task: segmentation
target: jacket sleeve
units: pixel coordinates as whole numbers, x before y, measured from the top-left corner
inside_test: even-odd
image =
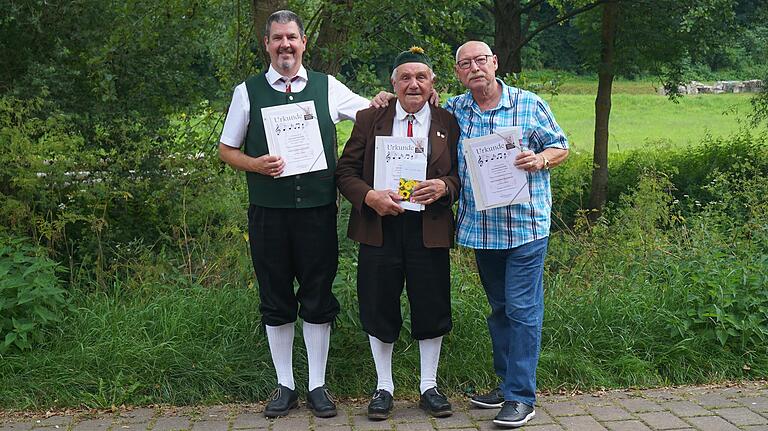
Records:
[[[458,156],[457,147],[460,130],[457,122],[455,118],[452,114],[446,114],[449,115],[449,124],[448,141],[451,163],[450,171],[444,176],[439,178],[444,181],[447,186],[448,194],[436,202],[449,206],[458,200],[461,185],[458,173]]]
[[[357,211],[361,211],[365,206],[364,202],[366,194],[373,188],[362,179],[366,148],[371,121],[370,115],[366,115],[366,110],[357,113],[356,121],[349,139],[346,143],[342,154],[338,161],[335,173],[337,183],[339,190],[344,197],[348,199]]]

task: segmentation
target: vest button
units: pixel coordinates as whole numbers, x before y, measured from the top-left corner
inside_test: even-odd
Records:
[[[296,198],[297,203],[298,202],[301,202],[301,198]]]
[[[294,99],[293,96],[288,96],[289,101],[290,100],[293,100]]]
[[[299,174],[300,175],[296,175],[295,177],[297,180],[301,178],[301,175]]]
[[[301,190],[301,186],[296,186],[296,190],[299,191]]]

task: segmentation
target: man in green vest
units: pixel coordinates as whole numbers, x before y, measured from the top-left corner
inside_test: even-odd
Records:
[[[325,385],[325,372],[329,347],[331,323],[339,311],[339,304],[331,290],[338,264],[338,245],[336,229],[336,191],[334,179],[336,144],[335,124],[343,120],[354,120],[357,111],[369,107],[369,101],[357,95],[331,76],[307,70],[301,64],[307,41],[301,19],[293,12],[284,10],[273,13],[267,20],[264,41],[271,63],[269,68],[236,87],[220,141],[219,150],[221,159],[234,168],[246,172],[249,194],[249,242],[261,300],[260,310],[277,376],[278,384],[263,414],[268,417],[284,416],[299,403],[292,368],[292,349],[296,316],[302,318],[309,370],[307,405],[316,417],[336,416],[336,407]],[[309,101],[314,102],[327,169],[291,176],[281,176],[286,166],[283,158],[269,154],[261,109]],[[298,280],[299,288],[294,292],[294,279]]]

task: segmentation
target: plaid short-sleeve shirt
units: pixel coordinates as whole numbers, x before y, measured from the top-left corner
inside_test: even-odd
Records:
[[[550,174],[547,169],[528,174],[531,202],[500,207],[478,212],[475,207],[475,201],[470,183],[468,169],[462,152],[464,140],[490,134],[502,127],[521,126],[523,131],[523,146],[537,153],[549,147],[568,149],[566,136],[556,121],[547,103],[533,93],[509,86],[497,79],[502,86],[502,96],[498,106],[492,110],[481,111],[470,92],[450,98],[444,107],[456,117],[461,130],[458,146],[458,160],[459,174],[462,184],[457,213],[457,243],[475,249],[509,249],[549,236],[551,205]]]

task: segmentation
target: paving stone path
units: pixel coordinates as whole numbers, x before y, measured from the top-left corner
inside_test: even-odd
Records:
[[[328,419],[314,418],[303,405],[284,418],[269,421],[262,416],[263,404],[236,404],[215,406],[139,408],[111,413],[81,411],[39,414],[0,411],[0,431],[236,431],[257,430],[280,431],[287,430],[342,431],[393,430],[422,431],[441,430],[452,431],[500,429],[490,422],[498,410],[471,409],[466,399],[453,397],[454,415],[448,418],[436,419],[427,416],[411,401],[397,401],[392,419],[374,423],[365,417],[365,401],[348,401],[339,403],[339,416]],[[678,430],[727,431],[735,430],[768,431],[768,382],[750,382],[736,385],[640,390],[608,391],[591,394],[540,396],[535,418],[520,430],[526,431],[601,430],[621,431],[640,430]]]

